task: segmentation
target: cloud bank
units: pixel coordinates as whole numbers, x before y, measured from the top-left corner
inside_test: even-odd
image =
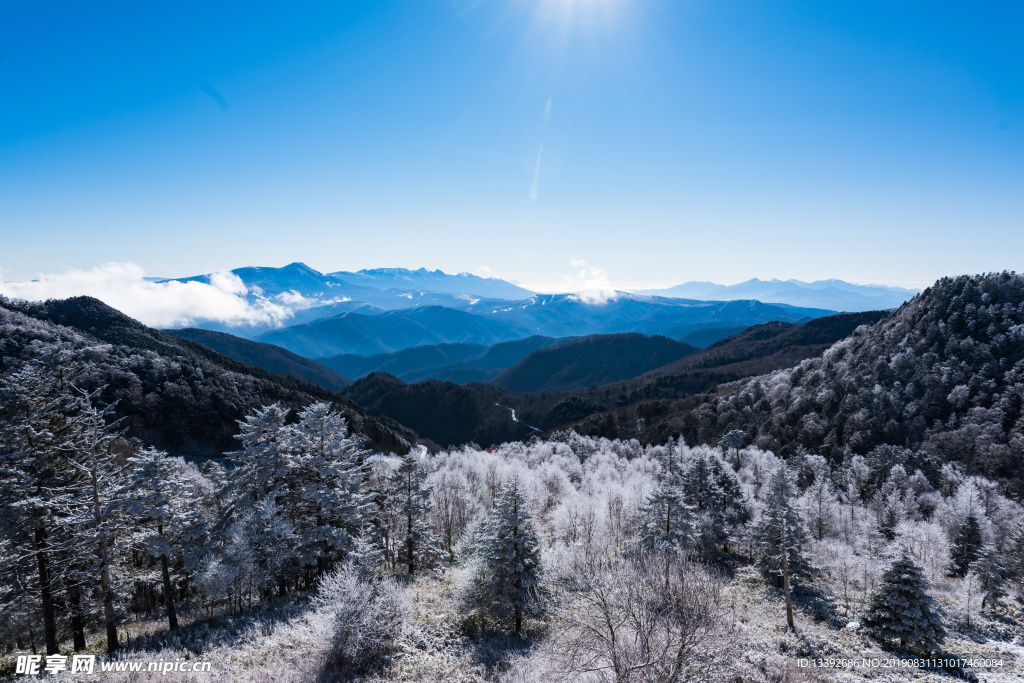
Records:
[[[208,281],[171,281],[157,282],[147,279],[142,268],[132,263],[109,263],[89,270],[68,270],[63,273],[43,275],[32,281],[0,281],[0,293],[8,297],[35,301],[86,295],[94,297],[149,326],[158,327],[178,327],[191,325],[201,321],[216,321],[229,325],[277,324],[293,315],[286,301],[279,302],[252,297],[241,279],[229,272],[211,274]]]

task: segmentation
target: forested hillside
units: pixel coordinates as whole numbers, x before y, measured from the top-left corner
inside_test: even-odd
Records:
[[[608,384],[632,378],[697,352],[698,348],[663,337],[635,334],[597,335],[535,351],[518,363],[499,374],[492,382],[515,393],[561,392]]]
[[[329,400],[343,410],[353,429],[388,450],[406,450],[416,435],[390,419],[366,417],[357,405],[317,385],[287,376],[274,374],[221,355],[203,346],[144,326],[93,298],[80,297],[39,303],[17,302],[0,298],[0,374],[10,374],[26,364],[45,362],[79,369],[75,380],[86,390],[102,389],[98,400],[115,406],[116,414],[129,435],[178,455],[202,456],[217,455],[234,447],[238,420],[251,408],[276,401],[296,410],[315,400]]]
[[[253,341],[225,333],[195,328],[166,330],[169,335],[201,344],[235,360],[279,374],[283,374],[312,383],[332,391],[339,391],[353,382],[349,378],[314,360],[299,356],[277,346]]]
[[[960,461],[971,471],[1009,480],[1021,487],[1024,440],[1024,276],[1007,273],[942,279],[883,322],[859,329],[852,337],[833,346],[821,358],[807,360],[796,367],[724,388],[685,416],[682,429],[689,438],[706,440],[735,428],[745,429],[760,446],[786,452],[798,446],[838,459],[844,452],[865,453],[881,443],[921,449],[943,461]]]

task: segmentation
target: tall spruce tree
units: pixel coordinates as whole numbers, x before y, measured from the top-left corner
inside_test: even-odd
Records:
[[[983,597],[982,602],[982,607],[988,606],[992,608],[998,606],[1000,600],[1006,596],[1006,571],[995,548],[989,544],[982,549],[979,559],[972,564],[969,571],[973,572],[978,578]]]
[[[175,630],[178,626],[175,602],[175,587],[171,575],[172,564],[184,567],[187,563],[185,556],[192,541],[205,533],[205,524],[200,511],[194,506],[198,496],[193,489],[192,481],[185,475],[187,466],[181,458],[173,458],[156,449],[146,447],[128,460],[126,507],[132,523],[131,544],[142,549],[159,563],[164,600],[170,630]]]
[[[76,582],[98,581],[102,600],[107,652],[112,653],[120,647],[118,635],[112,567],[115,555],[115,543],[124,526],[122,522],[125,502],[125,480],[124,453],[116,452],[114,445],[120,437],[111,421],[112,405],[101,408],[94,405],[102,388],[92,392],[79,391],[82,399],[81,409],[75,417],[76,433],[74,440],[61,446],[64,462],[76,475],[70,482],[58,490],[55,502],[61,513],[60,523],[68,530],[67,549],[73,559],[69,567]]]
[[[815,570],[803,552],[806,536],[799,513],[792,505],[793,487],[786,466],[782,464],[773,474],[768,484],[760,517],[753,531],[753,538],[757,546],[757,564],[764,576],[773,579],[778,587],[784,587],[782,552],[785,548],[789,580],[795,587],[809,581]]]
[[[696,518],[694,507],[687,503],[683,488],[683,469],[676,447],[671,442],[667,447],[661,461],[661,469],[658,486],[647,498],[640,508],[640,520],[638,541],[640,550],[648,552],[660,552],[683,553],[691,551],[695,546]]]
[[[959,577],[965,576],[971,565],[981,557],[984,542],[980,522],[972,508],[955,534],[950,551],[950,561],[949,572],[950,576]]]
[[[398,541],[397,556],[398,562],[407,566],[410,576],[418,570],[432,568],[438,564],[440,553],[438,540],[435,536],[429,522],[429,513],[432,507],[431,488],[425,485],[426,473],[420,461],[423,454],[420,449],[414,449],[405,455],[391,477],[391,493],[397,508],[402,527]]]
[[[476,591],[476,599],[498,618],[512,617],[515,632],[521,632],[523,616],[540,607],[542,571],[540,560],[538,537],[527,508],[527,501],[517,477],[502,486],[495,509],[481,530],[482,559],[481,578]]]
[[[73,417],[80,409],[80,397],[71,392],[70,377],[74,371],[66,349],[58,348],[23,365],[0,382],[0,536],[8,547],[4,570],[4,585],[20,585],[37,599],[47,655],[59,654],[56,608],[56,594],[64,579],[62,569],[69,565],[66,547],[68,529],[61,524],[61,514],[56,503],[57,491],[68,485],[75,473],[60,456],[77,435]],[[17,591],[6,594],[7,599],[21,599]]]
[[[935,601],[928,595],[929,583],[922,568],[907,554],[903,552],[885,572],[877,589],[873,594],[863,621],[866,630],[883,642],[903,647],[918,646],[928,650],[937,650],[945,637],[945,630],[940,617],[935,610]]]
[[[364,451],[357,440],[351,437],[344,417],[325,402],[315,402],[299,414],[299,421],[291,431],[289,447],[294,463],[290,486],[299,492],[287,519],[298,527],[302,539],[297,554],[302,566],[320,573],[347,556],[372,511],[372,502],[363,489],[367,474]]]

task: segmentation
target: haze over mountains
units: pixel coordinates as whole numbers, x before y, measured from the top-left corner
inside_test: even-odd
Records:
[[[735,285],[722,285],[709,282],[688,282],[668,288],[642,290],[636,293],[657,296],[707,300],[755,299],[766,303],[781,302],[797,306],[818,307],[840,311],[855,312],[896,308],[917,294],[918,290],[880,285],[859,285],[833,279],[811,282],[773,279],[766,281],[755,278]]]
[[[281,268],[247,267],[230,271],[246,300],[255,305],[277,307],[283,314],[270,321],[242,326],[215,320],[196,321],[195,326],[276,345],[309,359],[343,355],[376,356],[419,346],[472,344],[483,347],[538,336],[558,339],[603,334],[639,333],[657,335],[702,347],[753,325],[774,321],[798,323],[837,311],[862,311],[894,308],[913,296],[914,291],[892,287],[850,284],[836,279],[809,283],[792,280],[753,280],[730,286],[691,281],[668,289],[627,292],[537,294],[507,281],[462,273],[453,276],[439,270],[386,268],[347,272],[321,273],[299,262]],[[212,282],[220,275],[210,274],[184,278],[179,282]],[[469,373],[473,379],[482,379],[481,373]]]

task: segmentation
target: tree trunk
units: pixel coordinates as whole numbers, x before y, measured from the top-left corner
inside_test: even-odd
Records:
[[[171,581],[169,572],[168,559],[166,555],[161,555],[161,563],[164,593],[164,598],[167,610],[168,621],[170,630],[176,630],[178,626],[173,593],[173,586]]]
[[[84,620],[81,608],[81,597],[80,588],[77,584],[70,589],[70,601],[72,609],[71,624],[73,635],[74,651],[79,652],[84,650],[86,646],[84,630]]]
[[[35,528],[35,541],[43,618],[43,622],[47,655],[60,654],[56,635],[55,615],[53,603],[51,580],[46,545],[46,534],[44,528],[39,526]]]
[[[788,554],[786,546],[786,520],[783,516],[782,529],[782,562],[784,587],[786,603],[787,623],[789,629],[795,630],[793,618],[788,566]]]
[[[107,653],[114,653],[119,646],[112,586],[110,578],[109,563],[109,555],[103,515],[99,498],[99,485],[95,452],[93,455],[93,463],[91,471],[91,479],[93,506],[93,514],[97,529],[97,535],[98,547],[97,552],[100,563],[101,590],[103,595],[104,617],[107,642]]]

